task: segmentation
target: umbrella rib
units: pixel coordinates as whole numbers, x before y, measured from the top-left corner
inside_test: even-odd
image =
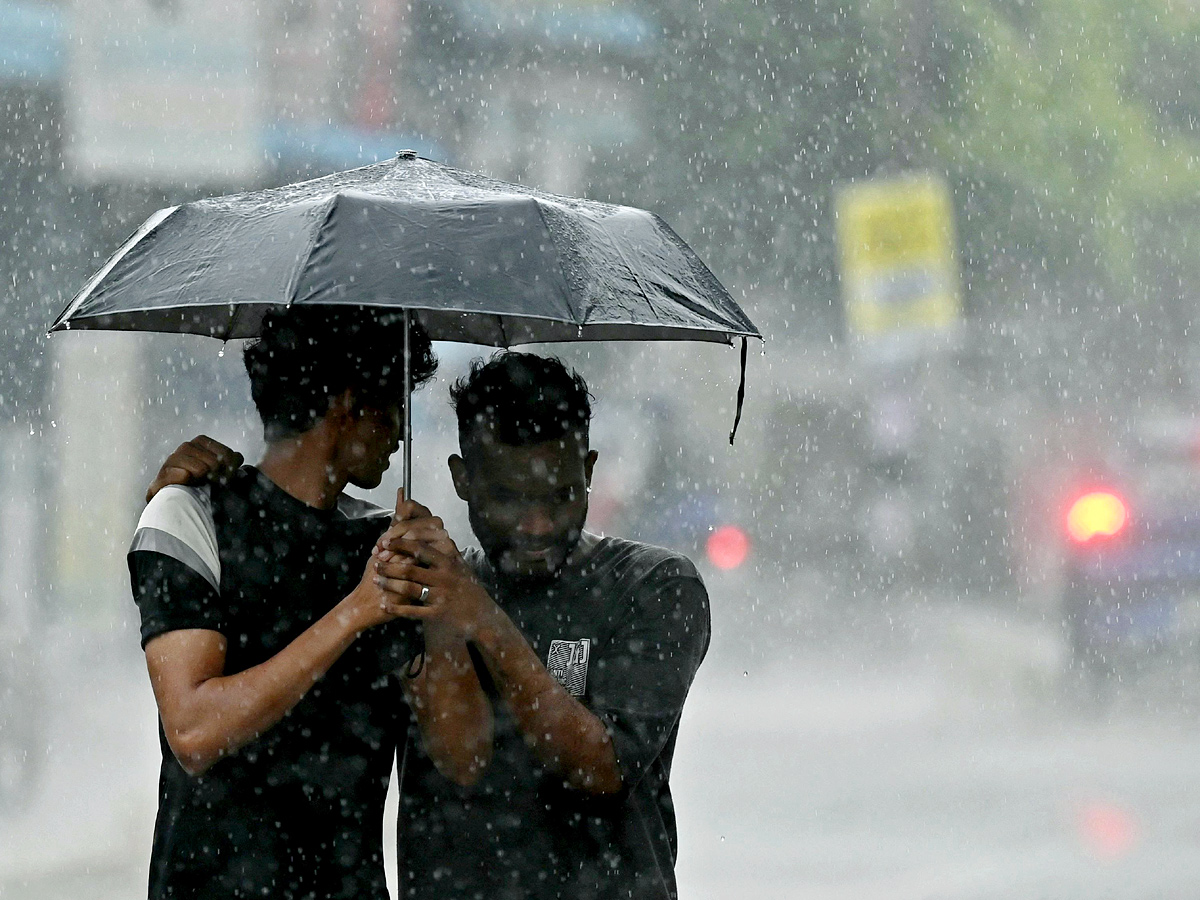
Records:
[[[633,279],[637,284],[638,288],[646,302],[656,317],[660,317],[660,311],[650,296],[645,284],[637,271],[630,262],[622,247],[612,237],[606,230],[599,231],[618,255]]]
[[[554,252],[557,263],[554,269],[555,273],[559,276],[571,322],[581,334],[585,323],[571,306],[570,299],[572,295],[571,286],[562,275],[562,261],[563,255],[559,246],[554,229],[552,229],[546,219],[546,211],[543,207],[543,200],[535,197],[533,205],[544,230],[547,239]]]
[[[293,269],[286,287],[284,299],[286,307],[290,308],[296,300],[296,291],[307,269],[322,232],[330,220],[342,195],[339,191],[335,191],[326,201],[323,214],[316,218],[316,225],[310,233],[307,248],[297,258],[298,265]]]
[[[150,234],[180,207],[178,205],[161,209],[152,214],[126,241],[110,259],[93,275],[52,325],[50,331],[56,330],[77,311],[109,273],[132,249]]]

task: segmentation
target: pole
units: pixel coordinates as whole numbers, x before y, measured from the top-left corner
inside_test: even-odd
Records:
[[[403,423],[404,456],[403,467],[403,487],[405,500],[411,499],[412,477],[412,423],[411,400],[412,396],[411,333],[411,312],[406,308],[403,313],[404,333],[404,390]]]

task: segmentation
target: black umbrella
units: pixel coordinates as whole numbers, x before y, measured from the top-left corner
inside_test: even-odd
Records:
[[[224,340],[255,336],[266,309],[296,305],[362,305],[401,310],[420,321],[432,339],[507,347],[524,343],[591,340],[702,340],[728,343],[742,337],[742,379],[738,394],[738,418],[744,386],[746,338],[762,336],[705,264],[658,216],[639,209],[555,195],[457,170],[403,151],[392,160],[292,185],[207,199],[161,210],[150,216],[86,284],[49,330],[94,329],[195,333]],[[411,429],[406,412],[404,486],[410,488]]]

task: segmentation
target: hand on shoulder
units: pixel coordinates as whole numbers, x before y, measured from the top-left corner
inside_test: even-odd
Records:
[[[147,489],[145,499],[147,503],[164,487],[170,485],[193,485],[207,481],[222,481],[229,478],[244,462],[243,455],[205,435],[200,435],[180,445],[169,455]]]

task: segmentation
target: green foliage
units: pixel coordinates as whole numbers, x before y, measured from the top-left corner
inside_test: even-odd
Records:
[[[666,46],[653,76],[659,86],[653,142],[666,157],[657,166],[676,175],[648,185],[725,278],[748,291],[762,285],[799,298],[807,320],[829,328],[836,298],[831,199],[838,181],[912,168],[943,173],[955,189],[968,307],[998,273],[1035,270],[1048,285],[1079,285],[1138,304],[1176,300],[1200,288],[1200,270],[1190,249],[1200,240],[1200,218],[1193,199],[1200,191],[1200,15],[1192,5],[1150,0],[871,0],[855,5],[809,0],[733,0],[703,3],[668,0],[657,7]]]
[[[1178,122],[1189,114],[1182,98],[1168,117],[1163,85],[1151,72],[1178,57],[1154,57],[1149,47],[1195,46],[1198,22],[1171,17],[1175,26],[1187,26],[1177,42],[1166,41],[1163,22],[1144,5],[1133,8],[1106,0],[1041,0],[1017,20],[1004,14],[1006,4],[945,5],[962,16],[961,29],[979,35],[982,52],[957,86],[957,94],[939,118],[933,133],[934,155],[943,168],[986,195],[979,231],[998,250],[1039,257],[1038,264],[1052,270],[1083,264],[1124,295],[1137,295],[1147,272],[1142,224],[1185,211],[1187,200],[1200,186],[1196,140]],[[986,241],[975,252],[978,257],[989,252]]]

